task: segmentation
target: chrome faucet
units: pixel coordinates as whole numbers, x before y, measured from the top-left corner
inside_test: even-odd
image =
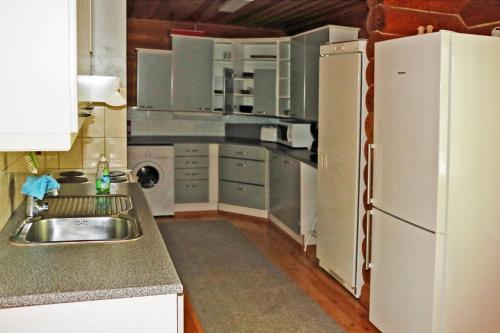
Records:
[[[27,196],[26,203],[26,216],[29,217],[35,217],[40,216],[42,212],[46,212],[49,208],[48,203],[46,200],[42,205],[40,202],[44,200],[39,200],[31,196]],[[45,195],[49,194],[51,196],[56,196],[58,195],[58,191],[59,190],[56,189],[49,191]]]

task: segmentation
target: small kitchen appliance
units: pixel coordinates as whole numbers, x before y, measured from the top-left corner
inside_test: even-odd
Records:
[[[277,128],[276,126],[263,126],[262,128],[261,126],[260,140],[262,141],[273,142],[277,142],[278,139],[277,134],[278,133]]]
[[[310,123],[303,122],[299,123],[295,122],[280,122],[277,126],[277,142],[288,146],[294,148],[309,148],[313,142],[313,138],[310,131]]]

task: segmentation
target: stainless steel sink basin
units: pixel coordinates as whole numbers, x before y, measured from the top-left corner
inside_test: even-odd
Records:
[[[98,216],[104,214],[111,212],[110,210],[95,210],[89,209],[93,197],[62,197],[60,198],[52,198],[52,211],[49,204],[49,212],[64,212],[61,217],[53,216],[44,216],[37,218],[28,218],[23,221],[10,238],[10,241],[17,244],[43,244],[52,243],[129,241],[138,238],[142,235],[142,231],[134,210],[130,202],[121,209],[113,208],[113,215],[109,216]],[[117,201],[124,201],[123,196],[119,197],[107,196],[95,200],[98,205],[102,206],[102,200],[111,202]],[[75,208],[74,210],[69,209],[57,210],[58,205],[79,207],[78,203],[85,203],[84,210]],[[71,216],[72,210],[78,215],[84,211],[86,215],[99,215],[97,216]]]

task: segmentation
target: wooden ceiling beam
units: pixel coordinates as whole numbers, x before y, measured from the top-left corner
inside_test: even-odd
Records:
[[[292,12],[299,10],[304,7],[305,4],[310,3],[317,1],[317,0],[308,1],[300,0],[291,2],[289,1],[282,1],[271,7],[266,10],[266,12],[260,15],[256,15],[248,17],[241,21],[243,25],[244,24],[251,24],[256,26],[261,25],[265,25],[272,26],[272,24],[267,25],[275,17],[286,17]]]
[[[306,19],[307,17],[312,16],[319,12],[322,13],[326,8],[330,9],[332,4],[322,4],[318,2],[310,2],[310,0],[306,6],[302,4],[298,7],[286,12],[284,12],[280,15],[278,15],[265,22],[267,24],[278,24],[282,26],[287,27],[286,22],[290,22],[290,21]]]

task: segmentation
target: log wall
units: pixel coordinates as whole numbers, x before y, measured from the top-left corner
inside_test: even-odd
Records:
[[[366,71],[366,76],[369,87],[366,98],[366,105],[369,113],[365,121],[365,130],[367,138],[364,148],[365,159],[367,158],[368,144],[373,143],[374,95],[375,90],[374,81],[374,42],[417,34],[417,26],[434,25],[434,32],[442,29],[466,33],[489,35],[495,26],[500,26],[500,0],[367,0],[369,11],[366,22],[366,29],[369,35],[367,46],[367,55],[370,61]],[[366,283],[362,291],[361,302],[367,307],[369,303],[370,271],[363,272]],[[366,229],[367,215],[363,219],[363,229],[366,235]],[[364,181],[367,182],[367,168],[364,172]],[[363,242],[364,255],[366,253],[365,249],[366,238]],[[372,208],[367,206],[367,210]],[[367,194],[365,190],[365,198]]]

